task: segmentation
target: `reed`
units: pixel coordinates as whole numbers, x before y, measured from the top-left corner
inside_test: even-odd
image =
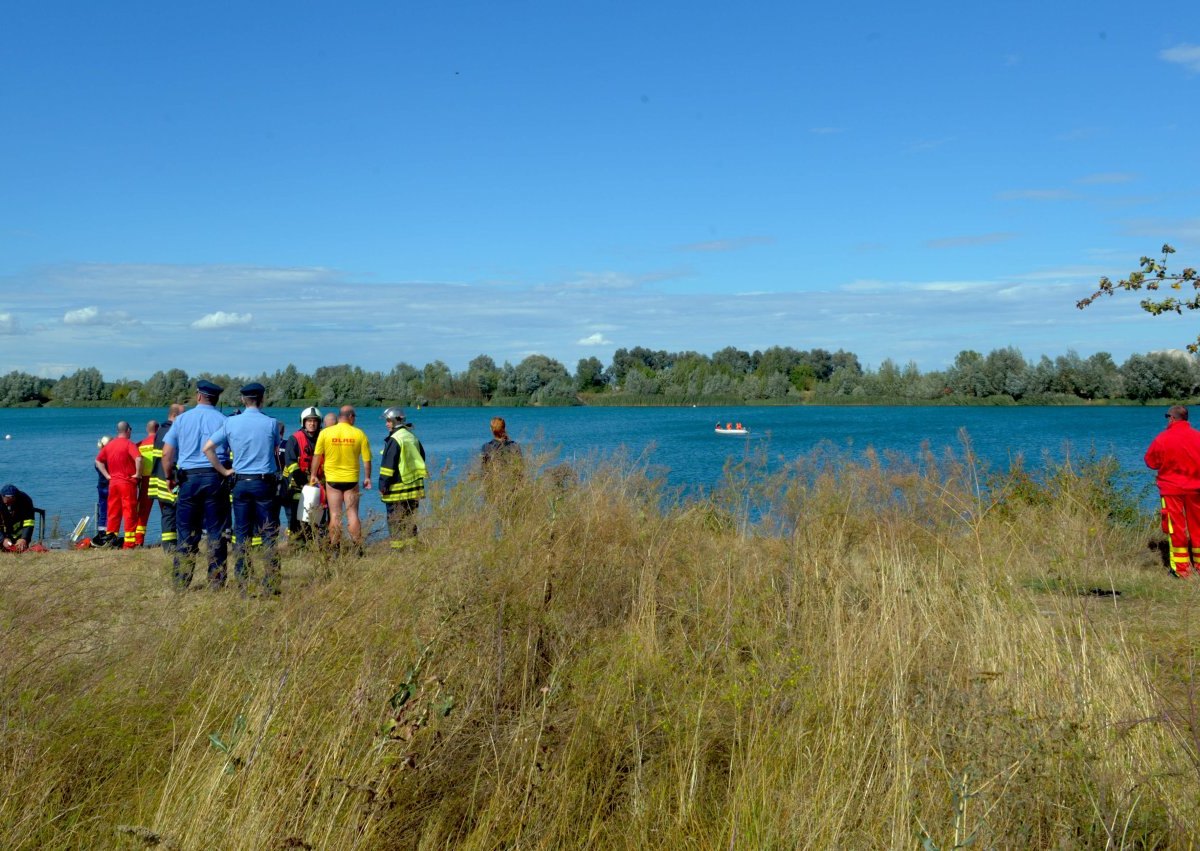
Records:
[[[729,470],[726,485],[707,499],[678,502],[637,462],[590,462],[575,470],[538,457],[511,491],[485,493],[476,480],[433,490],[417,547],[329,563],[299,550],[284,557],[285,593],[278,600],[240,599],[234,592],[170,592],[165,558],[157,552],[67,552],[8,559],[0,572],[0,847],[11,848],[740,848],[1189,847],[1200,829],[1193,653],[1198,586],[1169,578],[1145,543],[1151,533],[1102,460],[1059,460],[1038,480],[1022,470],[982,471],[966,445],[957,455],[853,459],[827,446],[785,464],[756,459]]]

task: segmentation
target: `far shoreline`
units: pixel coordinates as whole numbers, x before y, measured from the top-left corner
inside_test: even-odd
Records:
[[[567,407],[670,408],[731,408],[810,407],[1128,407],[1136,406],[1149,407],[1174,404],[1193,404],[1191,399],[1182,400],[1165,398],[1142,401],[1130,399],[1085,399],[1065,394],[1016,400],[1008,396],[979,397],[947,396],[936,399],[915,399],[887,397],[826,397],[803,399],[700,399],[653,397],[620,398],[589,394],[570,399],[556,399],[539,402],[510,398],[497,401],[462,399],[429,400],[419,404],[370,399],[353,399],[321,402],[315,399],[292,399],[267,403],[266,408],[301,408],[309,406],[349,404],[364,408],[386,407],[390,404],[399,404],[416,409],[441,408],[556,408]],[[161,404],[123,404],[115,399],[91,402],[66,404],[27,402],[0,407],[7,410],[32,409],[73,410],[104,409],[136,409],[153,410],[165,407]],[[221,405],[232,409],[238,405]]]

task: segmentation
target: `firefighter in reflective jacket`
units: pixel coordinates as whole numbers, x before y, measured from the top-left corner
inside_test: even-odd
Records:
[[[412,424],[407,422],[404,411],[398,407],[390,407],[383,413],[390,434],[384,443],[378,483],[379,492],[386,508],[388,526],[392,548],[401,548],[417,536],[416,513],[420,499],[425,496],[425,481],[427,474],[424,449],[420,441],[412,432]]]
[[[29,549],[35,527],[33,502],[29,496],[11,484],[6,484],[0,490],[0,531],[3,535],[2,546],[4,551],[23,552]]]
[[[149,420],[146,425],[147,435],[137,443],[137,447],[142,459],[141,463],[138,492],[137,521],[135,532],[135,546],[143,546],[153,500],[151,489],[151,479],[154,458],[153,454],[155,437],[160,424],[155,420]]]
[[[1176,404],[1166,413],[1167,427],[1155,437],[1145,455],[1145,464],[1157,472],[1157,483],[1161,497],[1163,530],[1169,537],[1171,570],[1179,577],[1188,577],[1194,568],[1200,570],[1200,433],[1188,424],[1188,408]]]
[[[158,502],[160,514],[161,536],[161,548],[167,552],[174,552],[178,539],[176,523],[176,504],[177,494],[172,482],[168,481],[164,473],[162,459],[164,441],[177,415],[184,411],[184,406],[173,403],[169,408],[167,421],[159,426],[154,438],[152,450],[152,463],[149,486],[150,499]]]
[[[313,453],[321,427],[321,412],[316,406],[310,406],[301,412],[301,427],[287,439],[284,451],[282,475],[284,482],[283,507],[287,517],[289,538],[298,543],[307,543],[315,539],[316,527],[322,524],[311,522],[301,522],[299,518],[299,505],[303,487],[309,483]]]

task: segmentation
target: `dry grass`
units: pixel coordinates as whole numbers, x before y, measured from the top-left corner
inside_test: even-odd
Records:
[[[157,553],[56,553],[8,560],[0,577],[0,848],[469,848],[1183,848],[1198,834],[1200,778],[1192,706],[1197,586],[1171,580],[1144,547],[1148,529],[1113,522],[1122,500],[1106,484],[1104,466],[1064,467],[1045,485],[1015,473],[984,485],[974,464],[947,458],[853,462],[824,450],[777,473],[733,469],[729,487],[711,500],[664,508],[658,487],[637,470],[599,464],[582,483],[560,467],[531,473],[502,513],[483,501],[473,481],[433,494],[419,549],[324,565],[300,552],[285,558],[285,595],[276,601],[168,589],[166,558]]]

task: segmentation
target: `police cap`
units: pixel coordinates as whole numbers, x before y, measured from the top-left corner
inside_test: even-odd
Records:
[[[197,382],[197,391],[202,394],[213,399],[218,398],[223,391],[223,388],[208,380],[202,379]]]
[[[258,382],[252,382],[240,388],[240,394],[245,397],[261,399],[265,393],[265,386]]]
[[[19,491],[12,483],[6,484],[0,489],[0,497],[15,497]]]

